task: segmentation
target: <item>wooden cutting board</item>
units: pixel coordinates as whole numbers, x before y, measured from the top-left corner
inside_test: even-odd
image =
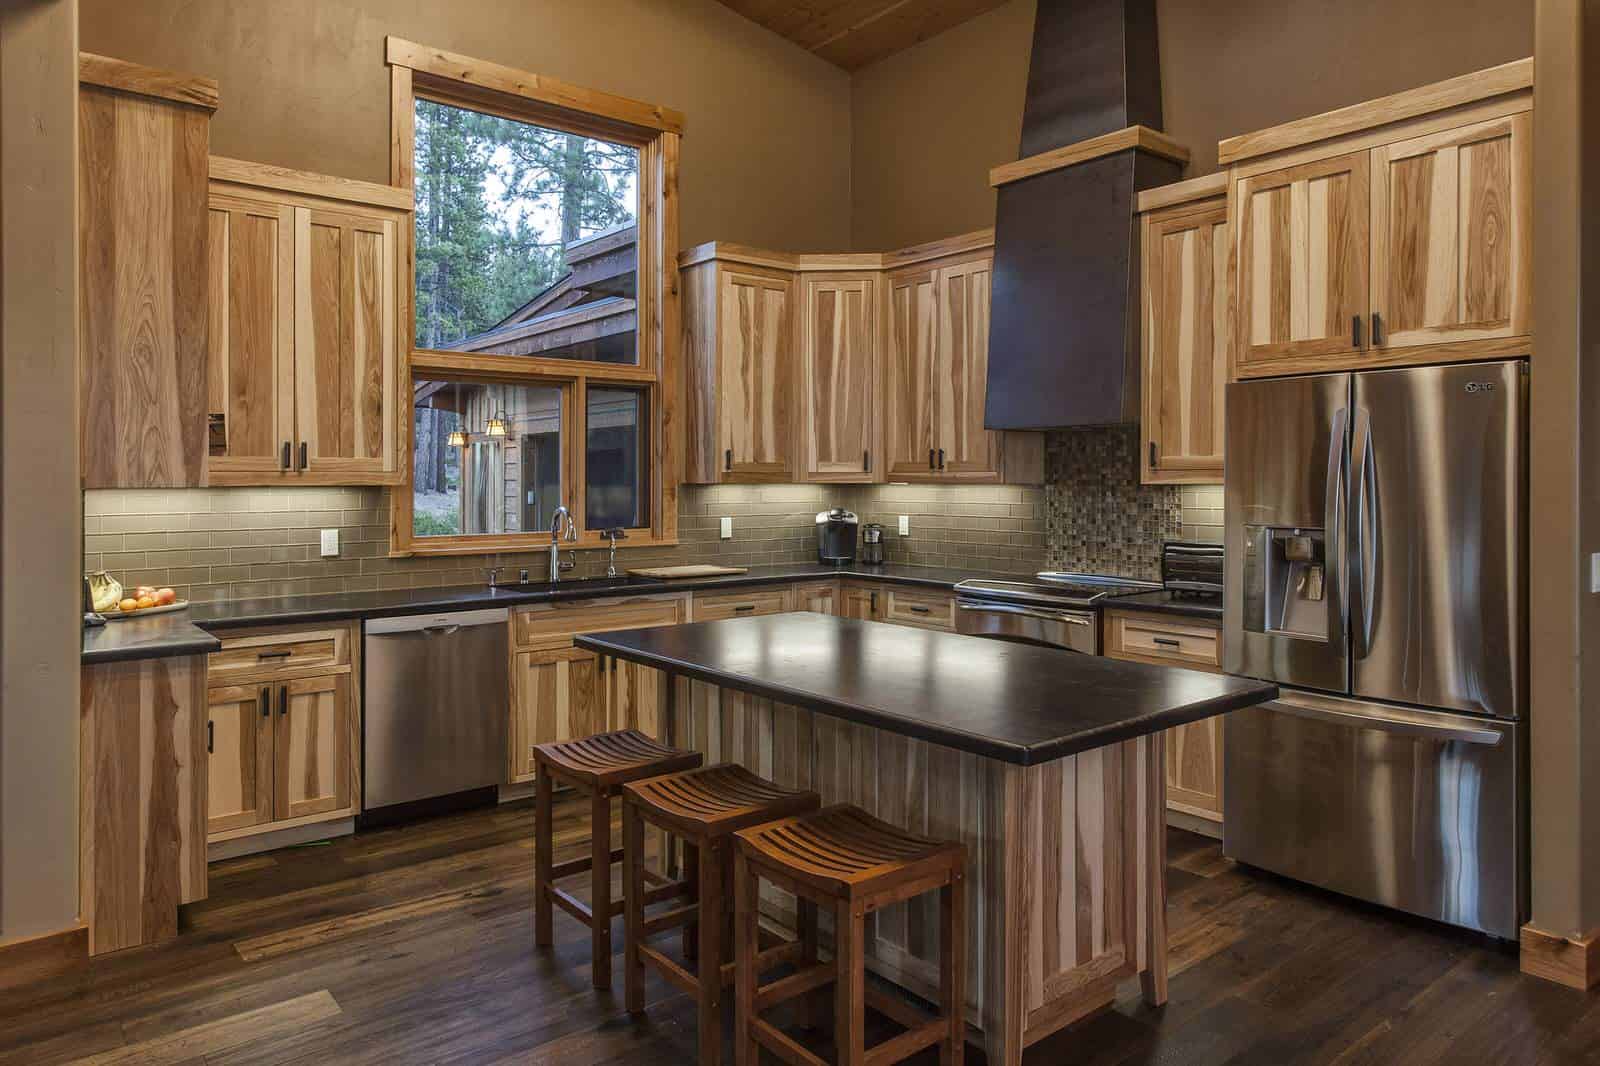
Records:
[[[668,579],[740,574],[748,572],[748,567],[729,567],[710,564],[687,564],[657,567],[629,568],[626,572],[631,575]]]

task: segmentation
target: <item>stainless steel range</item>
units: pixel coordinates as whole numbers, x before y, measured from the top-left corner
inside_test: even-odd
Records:
[[[1064,572],[1041,572],[1032,580],[968,580],[957,584],[956,626],[960,633],[1066,649],[1087,654],[1099,653],[1095,608],[1107,599],[1161,589],[1157,583]]]

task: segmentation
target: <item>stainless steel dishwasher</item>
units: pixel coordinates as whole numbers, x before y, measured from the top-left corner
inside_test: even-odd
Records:
[[[503,608],[368,620],[364,630],[364,807],[369,811],[496,786],[505,780],[508,710],[508,611]]]

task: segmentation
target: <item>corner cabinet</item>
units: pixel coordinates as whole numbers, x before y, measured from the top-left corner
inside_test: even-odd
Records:
[[[1532,60],[1524,60],[1222,142],[1218,156],[1229,169],[1237,289],[1233,378],[1524,356],[1532,352]]]
[[[411,225],[404,191],[212,157],[209,210],[208,419],[209,484],[217,485],[379,485],[400,483],[404,478],[401,363],[406,331],[400,317],[404,227]]]
[[[986,231],[890,253],[785,254],[726,244],[706,244],[680,255],[683,301],[687,482],[845,482],[1043,483],[1042,434],[992,432],[984,428],[992,267],[992,232]]]
[[[1141,213],[1142,271],[1141,301],[1142,483],[1219,483],[1223,476],[1224,399],[1232,321],[1228,264],[1230,241],[1225,175],[1215,175],[1157,189],[1161,206]]]
[[[182,488],[204,485],[206,362],[204,339],[207,294],[206,166],[216,83],[83,53],[79,63],[78,136],[80,455],[83,488]]]

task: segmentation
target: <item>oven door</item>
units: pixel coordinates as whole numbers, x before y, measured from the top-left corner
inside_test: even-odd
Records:
[[[1094,612],[990,601],[961,597],[956,604],[956,628],[959,633],[1069,650],[1093,655],[1098,653],[1097,629]]]

